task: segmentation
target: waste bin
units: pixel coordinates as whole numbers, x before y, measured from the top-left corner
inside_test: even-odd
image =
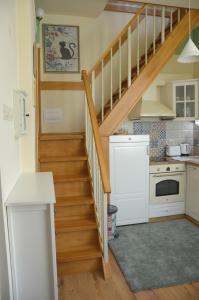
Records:
[[[108,240],[112,240],[117,237],[119,236],[119,235],[116,229],[116,215],[118,210],[117,206],[111,205],[109,205],[108,208]]]

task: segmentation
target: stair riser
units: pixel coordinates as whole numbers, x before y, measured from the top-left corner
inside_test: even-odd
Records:
[[[94,210],[93,205],[79,205],[77,206],[68,206],[56,207],[56,212],[55,216],[56,218],[63,217],[74,217],[76,216],[80,218],[85,218],[93,215],[94,214]]]
[[[93,245],[98,243],[98,235],[97,230],[93,229],[95,230],[79,231],[73,232],[57,233],[56,236],[56,246],[57,252],[70,251],[71,248],[80,247],[92,247]]]
[[[45,141],[41,141],[40,144],[40,157],[59,156],[72,156],[85,155],[84,141],[82,140],[58,140],[52,141],[54,140],[48,141],[49,140]]]
[[[79,261],[71,262],[60,264],[58,264],[58,276],[61,277],[62,277],[68,274],[78,273],[93,272],[102,271],[102,266],[101,259],[99,258],[94,258],[96,259],[83,260]]]
[[[49,171],[54,172],[52,173],[56,176],[64,175],[63,176],[67,175],[65,176],[72,175],[70,176],[88,174],[87,162],[85,161],[71,161],[69,162],[53,162],[41,163],[41,168],[40,166],[41,171],[45,171],[43,172]]]
[[[90,183],[85,181],[86,182],[81,182],[82,181],[78,182],[69,182],[59,183],[55,183],[55,190],[56,196],[77,196],[86,195],[90,195],[91,192]]]

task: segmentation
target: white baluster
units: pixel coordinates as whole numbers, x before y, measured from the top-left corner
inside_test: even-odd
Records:
[[[121,74],[122,70],[122,66],[121,55],[121,38],[119,38],[119,100],[121,97],[121,90],[122,78]]]
[[[162,27],[161,32],[161,43],[163,44],[165,40],[165,8],[163,5],[162,9],[162,13],[161,24],[161,29]]]
[[[129,26],[128,29],[128,87],[132,86],[131,85],[131,26]]]
[[[111,71],[110,69],[111,74],[110,72],[111,77],[110,84],[110,107],[112,111],[113,103],[113,73],[112,75],[113,69],[112,71],[113,65],[112,49],[111,47],[110,56],[110,67]]]
[[[154,5],[153,14],[153,54],[155,54],[156,48],[156,8]]]
[[[103,201],[102,199],[103,203],[103,214],[104,218],[103,223],[103,243],[104,257],[104,261],[107,262],[108,262],[108,237],[107,224],[108,226],[107,221],[107,194],[104,194]]]
[[[92,89],[92,96],[94,104],[95,104],[95,71],[92,71],[91,83]]]
[[[170,11],[170,32],[174,31],[173,30],[173,8],[171,8]]]
[[[102,108],[101,115],[102,123],[104,119],[104,63],[102,58],[101,67],[101,77],[102,75],[101,80],[101,84],[102,100]]]
[[[140,34],[139,30],[140,32],[139,25],[140,27],[139,20],[139,15],[137,18],[137,75],[139,75],[140,71],[140,64],[139,66],[140,62],[140,47],[139,43],[140,45],[139,39],[140,41]]]
[[[147,16],[148,12],[148,8],[146,5],[145,18],[145,64],[149,63],[148,62],[148,39],[147,41],[148,36],[147,23]]]

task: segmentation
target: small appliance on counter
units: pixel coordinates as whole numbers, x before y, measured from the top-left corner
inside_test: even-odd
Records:
[[[192,149],[191,145],[187,144],[180,144],[181,155],[183,156],[187,156],[191,154]]]
[[[180,146],[166,146],[166,155],[170,157],[180,156],[181,154],[181,150]]]

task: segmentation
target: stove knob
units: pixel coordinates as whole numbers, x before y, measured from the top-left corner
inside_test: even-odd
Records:
[[[170,171],[170,167],[168,167],[167,166],[166,171]]]

